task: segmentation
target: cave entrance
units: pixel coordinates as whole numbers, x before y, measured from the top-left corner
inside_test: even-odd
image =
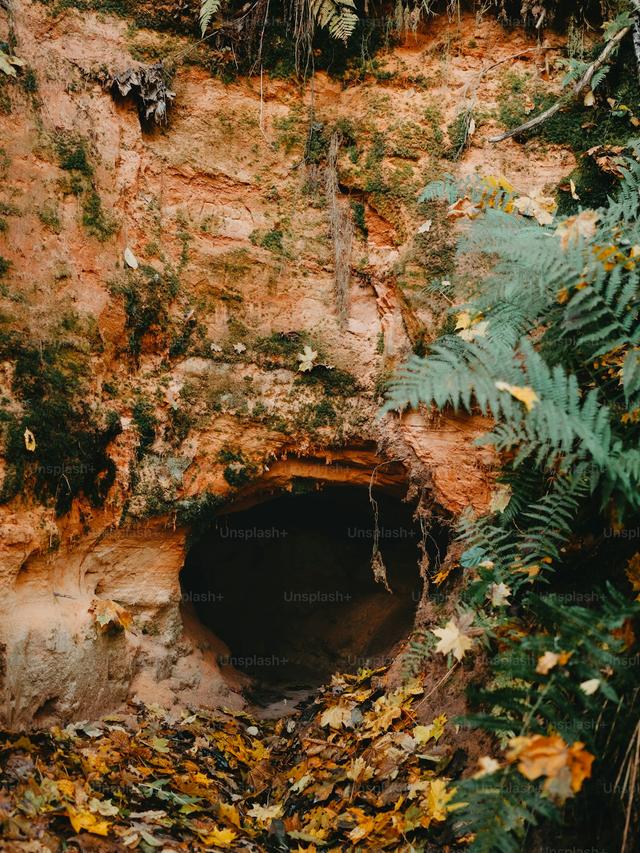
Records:
[[[301,494],[286,494],[217,519],[215,527],[200,538],[189,551],[181,577],[183,601],[192,603],[199,620],[230,648],[229,656],[219,661],[251,676],[255,684],[268,688],[315,688],[337,671],[356,671],[363,666],[375,668],[391,661],[395,646],[409,634],[421,592],[419,565],[422,529],[413,519],[414,506],[390,495],[373,493],[378,505],[379,550],[385,563],[391,594],[373,578],[371,561],[374,532],[374,515],[367,487],[330,486],[320,490]],[[443,529],[431,530],[424,541],[432,560],[442,558],[446,546]]]

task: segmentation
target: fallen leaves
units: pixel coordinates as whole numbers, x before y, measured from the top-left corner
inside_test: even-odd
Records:
[[[497,760],[489,756],[483,756],[478,759],[479,770],[472,777],[476,779],[495,773],[500,769],[501,765]]]
[[[26,738],[0,739],[0,773],[9,765],[25,770],[5,777],[15,821],[7,823],[0,809],[0,833],[11,841],[86,835],[89,844],[109,843],[115,849],[172,851],[297,849],[306,851],[351,849],[394,850],[410,845],[418,850],[437,843],[438,835],[453,808],[454,785],[437,768],[448,766],[453,748],[447,744],[448,722],[444,714],[423,722],[417,718],[416,699],[424,694],[424,686],[414,679],[393,690],[383,688],[381,670],[362,670],[356,675],[338,675],[296,714],[277,721],[256,721],[242,713],[201,711],[173,716],[159,707],[137,705],[135,712],[109,717],[99,723],[83,721]]]
[[[130,629],[132,622],[132,616],[127,610],[112,600],[104,599],[94,599],[90,608],[94,615],[94,620],[100,631],[106,633],[112,631],[126,630]]]
[[[480,213],[482,208],[478,205],[474,204],[467,196],[459,199],[448,207],[447,218],[453,220],[465,218],[472,219],[476,217]]]
[[[511,487],[507,484],[499,484],[493,491],[491,495],[490,510],[493,513],[502,513],[507,507],[511,499],[512,493]]]
[[[258,804],[255,804],[248,810],[247,815],[254,818],[261,823],[269,823],[270,821],[281,817],[283,813],[283,807],[281,804],[277,804],[270,806],[262,806]]]
[[[623,170],[627,162],[625,157],[621,156],[624,150],[624,146],[602,145],[598,145],[591,148],[586,152],[586,156],[592,157],[601,170],[618,178],[622,178],[623,174]]]
[[[473,645],[473,641],[468,632],[474,618],[473,613],[468,613],[456,619],[454,618],[449,620],[444,628],[435,628],[430,632],[440,639],[434,650],[444,655],[452,653],[456,660],[461,661],[464,655]]]
[[[488,326],[488,321],[483,320],[481,314],[473,317],[467,312],[463,311],[457,315],[455,327],[459,337],[466,341],[471,342],[479,337],[486,337]]]
[[[536,673],[546,675],[558,664],[560,658],[559,654],[547,650],[543,655],[538,658],[536,669]]]
[[[544,776],[546,779],[542,790],[553,798],[562,802],[580,790],[585,779],[590,777],[594,756],[585,750],[582,742],[576,741],[570,747],[559,735],[549,736],[535,735],[530,737],[524,736],[513,738],[509,744],[510,749],[506,759],[511,763],[517,762],[517,769],[523,776],[532,781]]]
[[[76,833],[85,830],[93,834],[104,836],[109,834],[110,825],[109,823],[90,811],[80,811],[71,806],[67,806],[67,814],[73,828]]]
[[[529,195],[523,195],[518,197],[514,202],[515,209],[522,215],[529,218],[534,218],[539,224],[544,226],[549,225],[553,222],[554,216],[557,209],[557,203],[553,197],[546,196],[539,192],[533,192]]]
[[[585,695],[593,695],[597,691],[601,684],[601,680],[597,678],[593,678],[584,681],[580,684],[580,688]]]
[[[338,729],[343,726],[348,728],[352,728],[351,708],[337,705],[328,707],[321,715],[320,720],[320,725],[324,727],[329,726],[334,729]]]
[[[503,381],[497,381],[494,386],[499,390],[506,391],[525,405],[527,411],[531,411],[539,400],[538,396],[532,388],[528,386],[521,387],[512,385]]]

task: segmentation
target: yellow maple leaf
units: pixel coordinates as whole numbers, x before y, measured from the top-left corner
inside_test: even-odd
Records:
[[[72,806],[68,805],[66,809],[67,815],[75,832],[78,833],[83,829],[90,833],[103,836],[107,836],[109,832],[110,826],[109,822],[100,818],[99,816],[89,811],[79,810]]]
[[[75,802],[75,783],[68,779],[61,779],[56,782],[58,790],[62,795],[65,799],[74,800]]]
[[[470,327],[472,322],[471,316],[468,312],[464,311],[459,313],[456,318],[456,323],[455,330],[462,330],[466,329]]]
[[[462,625],[451,618],[447,623],[444,628],[437,628],[430,630],[439,640],[435,648],[436,652],[446,655],[451,651],[456,659],[460,661],[464,655],[473,645],[473,641],[465,632],[467,625]]]
[[[240,820],[240,816],[237,809],[234,805],[221,802],[218,805],[218,816],[227,823],[230,823],[239,828],[241,824]]]
[[[493,176],[483,176],[483,183],[492,189],[501,190],[512,194],[515,190],[514,186],[503,175]]]
[[[251,809],[247,813],[248,816],[252,817],[261,822],[268,822],[274,819],[281,817],[284,809],[282,804],[276,804],[269,806],[262,806],[258,804],[254,804]]]
[[[443,566],[437,573],[434,578],[434,583],[438,585],[442,584],[448,577],[455,567],[455,563],[453,561],[449,562],[442,563]]]
[[[347,778],[355,782],[363,782],[371,779],[374,774],[374,770],[368,765],[362,756],[358,756],[352,763],[347,773]]]
[[[499,390],[506,391],[525,405],[527,410],[531,411],[539,400],[534,390],[528,386],[515,386],[503,381],[495,381],[495,387]]]
[[[443,734],[447,719],[446,714],[442,714],[434,719],[430,725],[419,725],[414,727],[412,734],[417,743],[421,745],[428,743],[432,738],[436,743]]]
[[[426,798],[426,806],[428,815],[432,820],[439,821],[444,821],[447,817],[447,813],[449,809],[447,805],[455,793],[455,789],[447,790],[446,782],[442,779],[434,779],[431,782]]]
[[[202,836],[202,842],[208,846],[216,846],[222,848],[228,848],[238,835],[235,831],[227,828],[216,828],[207,832],[206,836]]]

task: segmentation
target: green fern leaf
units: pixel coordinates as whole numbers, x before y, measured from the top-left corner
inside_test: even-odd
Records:
[[[206,33],[207,29],[212,18],[220,8],[221,4],[221,0],[202,0],[199,17],[200,30],[203,37]]]

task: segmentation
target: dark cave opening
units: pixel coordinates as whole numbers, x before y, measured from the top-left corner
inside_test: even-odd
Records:
[[[363,667],[377,668],[391,662],[394,649],[410,633],[422,588],[419,570],[421,527],[413,518],[414,505],[384,493],[373,493],[378,505],[379,549],[386,567],[390,593],[374,579],[371,564],[375,521],[367,487],[332,486],[299,494],[285,494],[252,507],[217,518],[216,524],[190,548],[181,577],[183,601],[191,603],[200,621],[230,648],[229,655],[218,660],[222,666],[229,665],[253,677],[254,684],[274,687],[312,688],[324,682],[336,671],[354,672]],[[445,526],[431,527],[424,541],[432,564],[444,557],[447,540]]]

